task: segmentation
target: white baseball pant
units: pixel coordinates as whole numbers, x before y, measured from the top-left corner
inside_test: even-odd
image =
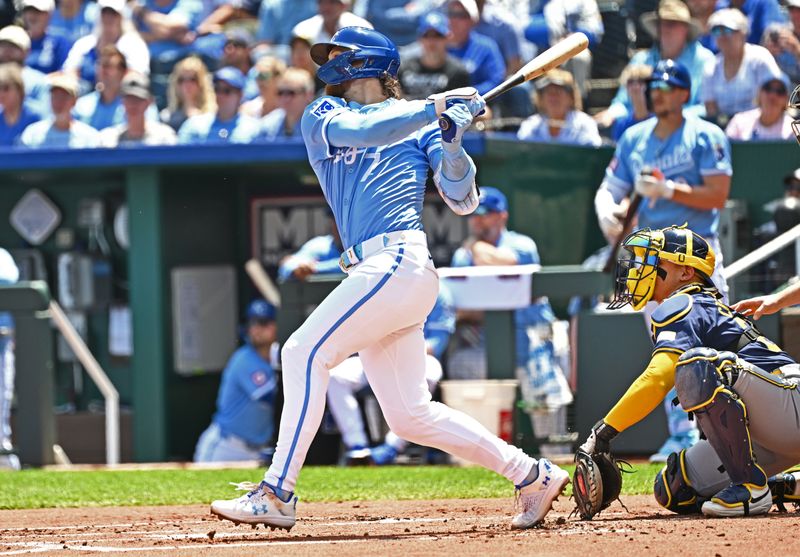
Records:
[[[284,402],[276,451],[264,480],[277,488],[292,491],[310,445],[318,429],[323,414],[330,370],[354,353],[359,353],[366,375],[390,428],[399,436],[411,442],[433,447],[484,466],[519,484],[524,480],[536,462],[520,449],[504,442],[471,417],[432,400],[425,380],[425,342],[422,330],[424,321],[434,305],[438,290],[438,277],[429,254],[424,233],[420,231],[404,231],[401,240],[389,243],[350,269],[347,277],[316,309],[284,345],[282,353]]]

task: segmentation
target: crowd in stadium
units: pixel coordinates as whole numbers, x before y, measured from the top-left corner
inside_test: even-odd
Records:
[[[692,94],[686,109],[719,124],[733,140],[789,139],[793,137],[786,108],[790,92],[800,81],[800,0],[718,0],[662,0],[651,12],[627,14],[630,28],[640,27],[642,39],[622,46],[624,69],[611,77],[618,90],[610,101],[581,109],[592,97],[593,76],[619,72],[611,68],[592,68],[593,52],[613,50],[618,37],[606,36],[597,0],[121,0],[0,0],[0,147],[49,148],[273,141],[300,137],[299,121],[306,105],[323,90],[309,48],[345,26],[372,26],[391,37],[403,50],[399,84],[405,98],[423,98],[437,92],[471,84],[484,94],[534,55],[570,33],[580,30],[590,38],[590,49],[528,87],[515,88],[495,101],[480,126],[485,129],[513,129],[520,140],[597,146],[618,139],[625,129],[649,116],[645,84],[654,63],[669,57],[682,63],[691,73]],[[628,59],[630,45],[653,43]]]

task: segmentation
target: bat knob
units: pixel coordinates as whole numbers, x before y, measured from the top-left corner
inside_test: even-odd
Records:
[[[446,131],[450,129],[451,123],[450,119],[443,116],[438,118],[438,123],[439,127],[442,131]]]

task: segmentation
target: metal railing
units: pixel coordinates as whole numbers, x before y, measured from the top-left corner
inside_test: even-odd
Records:
[[[796,264],[795,274],[800,275],[800,224],[781,234],[767,243],[727,266],[723,269],[722,274],[726,281],[731,279],[790,245],[791,243],[795,242]]]

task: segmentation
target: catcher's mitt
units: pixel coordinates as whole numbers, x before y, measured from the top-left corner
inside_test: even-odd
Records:
[[[615,500],[619,499],[622,485],[622,468],[623,461],[618,461],[609,453],[599,453],[592,455],[579,450],[575,455],[576,467],[573,478],[573,495],[577,506],[576,510],[582,519],[588,520],[609,506]]]

